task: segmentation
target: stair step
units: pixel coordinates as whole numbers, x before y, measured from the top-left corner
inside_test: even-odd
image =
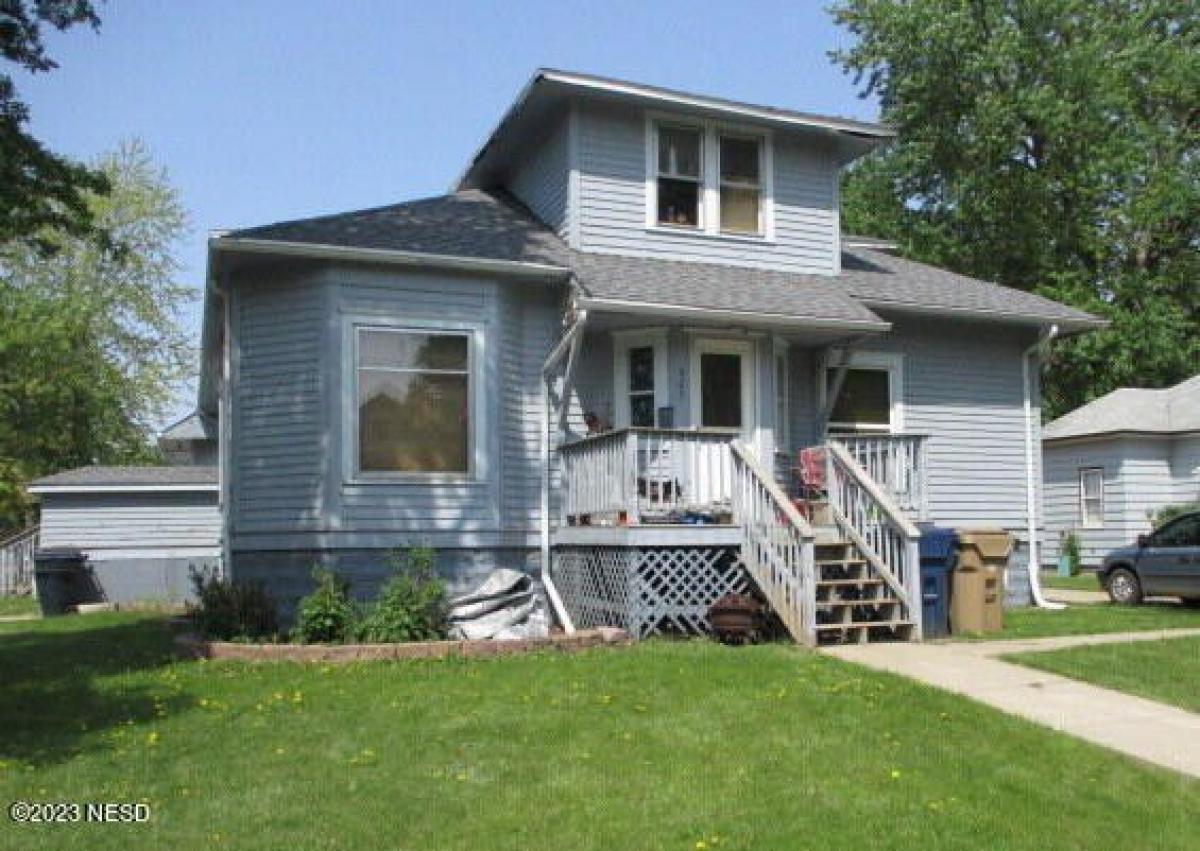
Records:
[[[816,601],[817,608],[830,608],[864,606],[871,606],[894,605],[901,602],[898,598],[890,597],[882,597],[884,598],[864,599],[848,599],[826,600]]]
[[[818,631],[825,631],[854,629],[878,627],[892,627],[911,626],[911,621],[900,619],[891,619],[893,620],[871,621],[863,621],[844,623],[816,624],[815,629]]]
[[[870,585],[881,585],[885,582],[879,578],[854,578],[852,579],[834,579],[830,580],[818,579],[816,583],[817,587],[840,587]]]
[[[844,558],[828,559],[816,558],[814,564],[819,567],[836,566],[858,566],[867,564],[866,559],[856,558]]]

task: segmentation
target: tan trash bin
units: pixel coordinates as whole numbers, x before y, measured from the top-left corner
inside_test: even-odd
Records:
[[[952,575],[952,584],[950,618],[952,632],[993,632],[1002,630],[1003,623],[1004,579],[1009,558],[1014,547],[1014,537],[1004,529],[962,529],[958,531],[959,552],[957,566]]]

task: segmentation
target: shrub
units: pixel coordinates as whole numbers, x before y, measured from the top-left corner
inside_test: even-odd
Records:
[[[1156,529],[1164,525],[1168,522],[1183,514],[1196,511],[1200,511],[1200,501],[1165,506],[1154,511],[1149,512],[1152,527]]]
[[[278,629],[275,603],[260,583],[233,583],[214,572],[192,568],[190,572],[196,600],[189,608],[189,613],[199,633],[204,637],[219,640],[254,639],[274,636]]]
[[[436,640],[446,636],[446,594],[444,584],[437,578],[434,568],[434,551],[427,547],[414,547],[403,553],[393,554],[393,563],[397,571],[384,585],[377,599],[368,609],[366,615],[356,630],[358,640],[370,643],[380,643]]]
[[[316,585],[312,593],[302,599],[298,606],[296,623],[292,631],[292,639],[305,643],[332,643],[344,641],[351,632],[355,616],[355,608],[348,595],[349,582],[334,572],[318,566],[313,569],[312,575]]]
[[[1081,561],[1080,544],[1078,536],[1074,531],[1070,531],[1063,536],[1061,546],[1061,553],[1067,560],[1069,567],[1069,572],[1073,576],[1078,574]]]

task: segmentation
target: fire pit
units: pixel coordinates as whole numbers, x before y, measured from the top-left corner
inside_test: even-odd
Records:
[[[716,637],[724,643],[738,645],[755,642],[760,637],[762,628],[762,605],[752,597],[740,594],[726,594],[713,603],[709,610],[709,619]]]

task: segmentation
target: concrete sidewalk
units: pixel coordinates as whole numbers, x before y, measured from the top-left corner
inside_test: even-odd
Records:
[[[942,643],[886,643],[825,648],[829,655],[878,670],[894,673],[956,693],[1068,734],[1200,779],[1200,715],[1153,701],[1099,687],[1003,661],[997,657],[1006,654],[1099,644],[1154,640],[1200,635],[1200,628],[1019,640]]]

